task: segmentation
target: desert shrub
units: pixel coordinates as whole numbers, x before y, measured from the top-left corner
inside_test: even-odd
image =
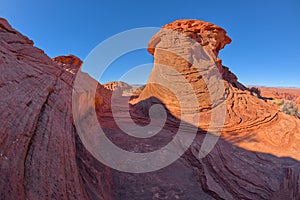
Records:
[[[285,102],[283,98],[282,100],[278,101],[274,101],[273,104],[280,106],[282,106],[284,103]]]
[[[282,105],[281,106],[281,111],[289,115],[296,116],[294,117],[300,118],[300,113],[299,113],[297,105],[290,101],[283,101]]]

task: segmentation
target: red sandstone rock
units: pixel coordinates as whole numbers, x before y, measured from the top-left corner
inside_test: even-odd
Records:
[[[124,82],[120,81],[112,81],[114,82],[109,82],[102,85],[107,89],[113,91],[117,89],[128,90],[129,90],[133,87],[128,84]]]
[[[77,57],[73,55],[69,55],[65,56],[59,56],[52,59],[54,61],[63,65],[63,66],[66,70],[72,72],[70,73],[76,74],[82,64],[82,61]]]
[[[300,159],[300,155],[297,150],[300,146],[290,139],[282,141],[284,137],[291,138],[297,137],[300,125],[300,121],[280,113],[277,109],[263,100],[253,96],[247,91],[245,86],[237,82],[236,76],[230,72],[228,68],[222,66],[218,54],[219,50],[231,41],[224,30],[216,25],[198,20],[179,20],[164,26],[163,29],[152,38],[149,44],[149,52],[154,55],[154,67],[149,78],[149,82],[141,93],[140,97],[131,102],[137,104],[151,97],[155,97],[164,103],[173,115],[180,119],[182,109],[188,112],[200,113],[201,122],[198,126],[207,131],[211,123],[212,110],[222,101],[226,102],[226,118],[224,123],[222,136],[230,141],[239,141],[234,143],[249,150],[269,153],[278,156],[288,156],[296,159]],[[151,83],[158,79],[162,79],[167,80],[163,83],[169,87],[175,85],[183,95],[182,88],[186,88],[186,83],[178,81],[180,76],[184,77],[192,87],[189,96],[196,95],[199,106],[199,110],[194,109],[189,111],[187,107],[181,108],[173,92],[168,90],[160,85]],[[210,68],[210,64],[204,65],[198,64],[210,57],[218,68],[224,80],[221,80],[217,73],[214,73],[215,68]],[[175,75],[166,70],[169,66],[174,69],[179,73]],[[203,47],[204,53],[198,53],[203,50],[197,47],[198,43]],[[218,82],[222,82],[223,88],[216,87]],[[220,93],[214,98],[211,97],[212,93]]]
[[[120,96],[125,95],[125,93],[129,93],[130,94],[133,90],[132,86],[131,86],[128,84],[124,82],[120,81],[112,81],[114,82],[110,82],[103,84],[103,87],[113,92],[114,92],[115,95]]]
[[[259,87],[260,92],[261,90],[261,95],[264,97],[270,98],[274,98],[275,100],[279,101],[282,99],[288,100],[293,102],[298,105],[299,110],[300,108],[300,89],[298,88],[273,88],[263,87]]]
[[[212,151],[204,159],[198,159],[195,153],[199,149],[206,131],[200,129],[193,144],[184,155],[171,165],[158,171],[142,174],[133,174],[115,171],[97,161],[83,146],[73,121],[71,100],[74,71],[68,69],[78,69],[78,65],[64,57],[52,60],[37,48],[33,47],[33,42],[13,29],[4,19],[0,19],[0,129],[0,199],[159,199],[299,199],[300,191],[299,120],[280,113],[269,104],[234,85],[234,81],[227,82],[223,72],[227,103],[227,117],[222,137]],[[96,95],[83,92],[78,96],[92,103],[95,97],[100,123],[104,126],[107,134],[114,143],[129,151],[152,150],[170,141],[178,128],[179,120],[169,114],[167,124],[156,137],[142,140],[124,135],[115,123],[109,111],[111,92],[85,74],[80,74],[84,76],[82,88],[97,84]],[[181,20],[181,24],[174,22],[174,26],[188,29],[196,22],[199,26],[206,50],[213,53],[212,57],[217,59],[217,52],[229,41],[224,31],[214,25],[202,22]],[[163,97],[159,87],[146,87],[141,94],[147,104],[147,95],[159,95],[157,101],[169,104],[170,112],[177,113],[176,104]],[[133,115],[137,123],[143,124],[148,119],[144,117],[147,107],[136,101],[137,105],[132,107]],[[198,97],[204,99],[206,90],[204,84],[195,77],[191,78],[194,89],[205,88]],[[90,103],[82,102],[85,111],[81,117],[91,118],[89,109],[95,106]],[[213,104],[206,100],[202,106],[208,105],[207,109],[202,109],[202,114],[209,116]],[[177,68],[183,71],[188,63],[184,62]],[[206,120],[199,127],[207,128]],[[197,34],[198,30],[194,29],[191,34]],[[163,63],[171,62],[167,58]],[[213,38],[205,38],[212,34]]]
[[[78,157],[78,147],[80,143],[76,137],[76,131],[73,124],[71,109],[71,101],[73,74],[56,64],[38,48],[33,47],[33,42],[13,29],[4,19],[0,19],[0,49],[1,55],[0,76],[0,108],[1,112],[0,117],[0,193],[1,199],[86,199],[101,198],[110,199],[111,195],[109,191],[110,185],[110,176],[105,167],[98,165],[98,172],[89,162],[90,156],[84,148],[79,152],[83,157]],[[93,170],[93,176],[86,175]],[[102,176],[108,176],[104,181]]]

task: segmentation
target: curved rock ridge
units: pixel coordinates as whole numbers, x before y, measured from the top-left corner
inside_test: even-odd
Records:
[[[91,164],[91,156],[84,148],[80,148],[80,142],[73,124],[71,108],[72,104],[71,94],[74,75],[53,61],[39,49],[33,46],[33,42],[13,29],[6,20],[0,18],[0,75],[0,136],[0,193],[1,199],[111,199],[110,186],[110,171],[104,166]]]
[[[300,199],[300,164],[297,152],[299,148],[299,131],[299,120],[270,108],[264,101],[250,95],[248,91],[239,89],[231,83],[224,81],[226,92],[228,118],[224,128],[223,138],[219,139],[213,150],[203,159],[198,158],[198,152],[201,147],[206,131],[199,128],[194,142],[185,154],[172,164],[160,170],[149,173],[137,174],[117,171],[97,161],[82,143],[72,113],[72,93],[75,76],[72,71],[65,70],[74,64],[66,59],[52,60],[39,49],[33,46],[33,42],[12,28],[5,19],[0,18],[0,165],[0,199],[34,200],[39,199],[98,199],[102,200],[163,199]],[[138,139],[124,134],[117,125],[110,111],[110,101],[111,91],[106,89],[89,76],[79,70],[76,75],[81,77],[81,89],[97,86],[96,95],[83,90],[77,92],[83,118],[91,119],[91,109],[96,108],[100,123],[109,139],[119,146],[131,152],[155,151],[157,147],[169,143],[178,128],[180,120],[168,112],[168,118],[165,126],[155,138]],[[144,115],[152,101],[144,99],[144,104],[139,101],[138,106],[130,107],[137,123],[145,125],[148,119]],[[163,104],[165,99],[155,99],[153,95],[151,100]],[[129,124],[128,118],[122,118],[122,111],[118,117]],[[100,135],[91,135],[95,144]],[[201,111],[203,115],[209,115],[210,109]],[[82,124],[88,128],[92,124]],[[280,158],[279,155],[293,158]],[[96,123],[92,118],[89,123]],[[270,151],[267,155],[262,151]],[[185,127],[187,132],[190,127]],[[247,148],[254,149],[250,152]]]
[[[91,91],[85,90],[77,93],[79,99],[85,99],[86,103],[79,100],[83,110],[86,110],[83,112],[87,112],[90,108],[89,106],[95,102],[95,108],[98,112],[102,114],[110,112],[110,98],[112,95],[112,90],[105,85],[102,85],[99,83],[88,74],[79,70],[83,62],[77,57],[73,55],[68,55],[66,56],[58,56],[52,59],[60,67],[65,70],[67,75],[71,72],[72,76],[67,76],[69,80],[65,81],[72,85],[73,87],[73,83],[76,77],[75,75],[78,75],[77,78],[80,77],[80,89],[91,88],[96,87],[95,94]],[[63,75],[64,79],[67,77]],[[90,105],[87,107],[84,105]]]

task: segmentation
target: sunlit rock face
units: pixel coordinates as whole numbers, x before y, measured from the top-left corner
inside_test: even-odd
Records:
[[[74,74],[76,74],[80,68],[82,64],[82,61],[77,57],[73,55],[68,55],[66,56],[58,56],[52,59],[54,61],[60,64],[68,71]]]
[[[222,137],[234,141],[238,141],[236,145],[240,146],[249,150],[260,151],[280,156],[287,156],[299,159],[300,155],[292,146],[295,145],[290,139],[280,143],[280,149],[276,148],[279,143],[270,143],[270,141],[277,141],[278,138],[283,138],[287,133],[291,138],[296,137],[297,129],[299,126],[299,120],[290,117],[278,111],[278,108],[252,95],[247,88],[237,81],[237,77],[226,67],[222,65],[221,59],[218,56],[219,51],[227,44],[232,41],[226,34],[225,30],[213,24],[197,20],[178,20],[164,26],[150,41],[148,46],[148,50],[154,57],[154,65],[148,83],[138,98],[131,102],[138,107],[149,107],[157,102],[151,102],[154,97],[160,100],[168,109],[173,116],[180,118],[183,113],[188,113],[192,115],[201,114],[199,118],[188,121],[204,130],[208,130],[212,125],[212,118],[214,110],[225,104],[225,112],[217,112],[221,116],[226,115],[224,123],[222,125]],[[248,138],[248,140],[237,139],[239,138]]]
[[[154,65],[148,83],[137,101],[139,101],[154,96],[162,101],[171,112],[177,116],[182,112],[190,113],[197,112],[204,110],[208,110],[216,106],[225,99],[225,91],[222,79],[222,68],[220,60],[217,56],[220,49],[231,41],[224,30],[216,25],[198,20],[179,20],[164,26],[151,40],[148,46],[148,50],[154,57]],[[193,108],[194,103],[198,104],[197,109]],[[191,101],[196,98],[196,102]]]
[[[224,98],[206,99],[210,87],[205,84],[205,77],[211,77],[224,83],[226,106],[226,119],[221,137],[213,149],[206,157],[199,159],[197,152],[207,131],[199,128],[193,143],[181,157],[169,166],[154,172],[138,174],[118,171],[98,161],[87,149],[80,138],[78,129],[75,125],[72,110],[72,92],[76,90],[81,117],[89,120],[91,111],[95,109],[106,135],[117,145],[130,152],[155,152],[157,146],[169,143],[178,128],[179,119],[168,113],[166,126],[153,138],[141,139],[128,136],[121,131],[110,114],[111,92],[79,69],[81,61],[74,56],[64,56],[51,59],[41,50],[33,46],[33,42],[12,28],[5,19],[0,18],[0,173],[0,199],[101,199],[105,200],[160,199],[300,199],[299,119],[279,112],[277,108],[252,95],[239,84],[235,76],[230,74],[228,69],[221,66],[216,54],[229,40],[223,31],[212,24],[195,20],[186,20],[176,21],[168,25],[150,41],[149,50],[155,56],[155,64],[150,79],[153,83],[148,83],[138,100],[147,100],[148,96],[157,96],[156,101],[164,104],[175,114],[182,110],[187,113],[195,114],[198,110],[205,116],[224,102]],[[148,124],[144,115],[148,110],[148,102],[138,101],[136,106],[130,107],[138,124]],[[193,91],[199,106],[194,111],[188,100],[194,97],[186,91]],[[186,33],[178,29],[192,29],[193,25],[201,27],[199,32],[195,29],[191,32]],[[73,88],[75,78],[79,72],[80,87]],[[200,67],[202,63],[215,63],[216,68]],[[83,125],[90,129],[99,121],[96,120]],[[89,135],[96,146],[99,135]],[[124,124],[128,124],[130,120],[119,115]],[[84,89],[95,87],[95,94]],[[178,108],[179,99],[185,103]],[[204,27],[213,27],[211,31]],[[205,121],[199,127],[207,125]]]

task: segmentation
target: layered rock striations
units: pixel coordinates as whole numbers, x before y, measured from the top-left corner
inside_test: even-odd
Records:
[[[54,62],[39,49],[33,46],[33,42],[13,29],[4,19],[0,19],[0,50],[1,54],[0,71],[0,108],[1,112],[0,117],[0,195],[1,199],[110,199],[110,189],[109,177],[103,180],[102,176],[110,174],[105,172],[105,167],[97,166],[98,172],[89,162],[89,154],[85,149],[77,150],[80,143],[77,138],[76,130],[73,124],[71,104],[72,85],[74,74]],[[73,66],[71,62],[69,68],[77,68],[78,66]],[[88,176],[92,170],[93,176]]]
[[[157,81],[157,77],[166,79],[168,84],[163,87],[149,82],[130,107],[133,116],[138,124],[149,123],[145,117],[148,108],[153,102],[163,104],[168,111],[167,123],[155,138],[139,139],[125,135],[117,125],[111,113],[110,99],[113,93],[79,70],[81,61],[73,56],[64,56],[51,59],[39,49],[33,46],[33,42],[12,28],[5,19],[0,19],[0,145],[0,199],[149,199],[300,199],[300,191],[299,120],[280,112],[271,105],[252,95],[238,82],[236,77],[227,68],[223,67],[217,55],[219,50],[230,41],[224,30],[212,24],[196,20],[180,20],[167,25],[150,42],[148,51],[154,54],[155,64],[149,80]],[[120,172],[109,167],[96,160],[82,143],[78,129],[75,125],[72,110],[72,91],[76,73],[82,77],[81,90],[77,91],[80,108],[83,113],[80,117],[90,119],[91,109],[95,109],[108,137],[117,145],[131,152],[153,151],[169,142],[178,129],[181,115],[177,97],[170,92],[167,86],[171,83],[177,84],[163,68],[166,65],[179,72],[188,80],[200,106],[197,110],[189,110],[191,105],[183,105],[184,111],[189,114],[200,112],[203,119],[197,127],[198,131],[193,143],[185,153],[172,164],[158,171],[140,174]],[[204,139],[212,110],[226,104],[226,118],[221,137],[211,152],[201,160],[197,153]],[[218,82],[223,82],[224,90],[212,100],[207,92]],[[203,68],[207,73],[199,74],[199,66],[204,66],[202,60],[207,63],[213,63],[217,68]],[[96,94],[91,94],[83,89],[96,86]],[[173,41],[174,33],[179,39],[176,47],[168,41]],[[208,77],[215,81],[207,85],[203,79]],[[179,87],[178,95],[186,92],[184,87]],[[119,116],[126,123],[130,119]],[[90,135],[95,138],[96,144],[98,135]],[[196,50],[204,50],[199,55]],[[191,129],[190,124],[185,130]],[[203,54],[206,57],[196,57]],[[185,34],[182,38],[181,31]],[[176,53],[170,53],[170,49]]]
[[[193,124],[207,131],[211,125],[212,113],[219,104],[224,103],[226,112],[220,113],[226,115],[224,123],[222,127],[222,136],[242,147],[254,151],[259,151],[272,154],[279,156],[287,156],[299,159],[300,155],[297,151],[300,147],[298,144],[294,143],[294,137],[298,140],[299,126],[299,120],[290,117],[280,112],[273,106],[263,100],[251,95],[247,88],[237,81],[236,76],[229,71],[227,67],[222,66],[221,60],[218,56],[218,52],[227,44],[232,40],[226,35],[226,31],[216,25],[198,20],[178,20],[164,26],[149,42],[148,51],[154,55],[154,66],[150,76],[149,81],[139,97],[131,103],[142,107],[153,103],[145,103],[145,100],[154,97],[163,102],[173,115],[180,118],[182,111],[193,113],[200,113],[200,119]],[[182,108],[175,93],[188,97]],[[198,103],[199,109],[193,109],[189,110],[189,103],[192,104]],[[195,95],[198,102],[190,101]],[[179,77],[183,77],[187,82],[179,81]],[[167,88],[177,88],[172,91]],[[192,90],[185,86],[190,85]],[[157,80],[165,80],[161,81],[157,84]]]

